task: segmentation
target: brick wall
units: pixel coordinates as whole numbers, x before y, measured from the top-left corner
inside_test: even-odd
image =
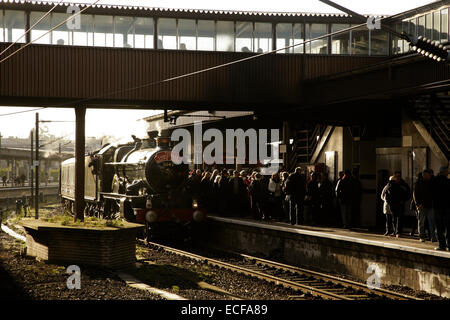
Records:
[[[136,229],[99,230],[79,229],[47,228],[40,230],[25,227],[27,234],[27,254],[49,262],[56,262],[72,264],[89,265],[94,265],[113,268],[118,268],[134,264],[135,260],[136,240]]]

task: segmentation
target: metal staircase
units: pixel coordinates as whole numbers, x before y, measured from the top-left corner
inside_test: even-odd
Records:
[[[421,122],[433,139],[447,159],[450,160],[450,96],[444,95],[428,95],[415,99],[411,114],[413,120],[417,120]]]
[[[320,139],[324,133],[327,127],[327,125],[318,124],[312,127],[306,127],[296,130],[296,134],[294,139],[292,151],[290,156],[288,169],[291,171],[297,166],[310,164],[311,159],[314,152],[318,145]]]

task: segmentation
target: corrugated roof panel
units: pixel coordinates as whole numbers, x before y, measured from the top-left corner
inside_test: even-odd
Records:
[[[201,9],[168,8],[125,5],[96,4],[91,7],[95,8],[129,10],[139,10],[161,12],[172,12],[205,14],[228,15],[268,16],[279,17],[351,17],[350,15],[343,13],[324,13],[302,12],[276,12],[254,11],[243,11],[223,10]],[[30,1],[26,2],[23,0],[0,0],[0,3],[24,5],[30,5],[51,6],[55,5],[55,2],[45,1]],[[76,5],[82,8],[87,7],[89,3],[78,3],[74,2],[72,3],[60,3],[59,6],[67,6]]]

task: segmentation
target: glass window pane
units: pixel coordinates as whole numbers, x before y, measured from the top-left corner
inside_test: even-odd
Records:
[[[411,19],[409,22],[409,34],[413,36],[417,36],[417,19]]]
[[[94,46],[99,46],[114,47],[114,33],[113,16],[94,15]]]
[[[276,25],[276,48],[279,49],[289,46],[292,44],[292,37],[293,27],[291,23],[280,23]],[[289,53],[293,52],[292,48],[288,48],[284,50],[277,51],[277,53]]]
[[[382,30],[377,30],[375,29],[370,31],[371,33],[371,55],[388,55],[389,53],[388,36],[387,32],[386,32]]]
[[[440,39],[441,37],[440,42],[447,42],[448,40],[448,9],[443,9],[445,10],[441,10],[441,18]]]
[[[153,45],[154,37],[154,23],[153,18],[148,18],[138,17],[135,21],[135,43],[134,48],[154,48],[154,43]]]
[[[425,29],[425,36],[429,39],[431,39],[432,35],[432,14],[430,13],[426,15],[425,18],[426,23],[425,24],[426,28]]]
[[[418,28],[417,35],[420,36],[425,36],[425,16],[422,16],[418,18]]]
[[[256,22],[255,24],[254,37],[254,52],[261,53],[271,51],[272,47],[272,24],[270,23],[262,23]]]
[[[52,31],[52,44],[63,45],[71,45],[71,36],[72,30],[67,29],[67,24],[65,21],[63,24]],[[71,14],[63,13],[53,13],[52,16],[52,27],[55,27],[67,19],[71,16]]]
[[[350,52],[350,31],[346,31],[348,32],[338,34],[331,37],[331,46],[332,44],[331,53],[334,54],[349,54]],[[331,33],[336,32],[350,27],[350,25],[348,24],[332,24],[331,27]]]
[[[160,18],[157,23],[158,25],[158,49],[177,49],[177,36],[176,23],[176,19]]]
[[[198,38],[197,41],[197,50],[213,51],[214,49],[215,26],[215,22],[214,21],[206,20],[198,20],[197,29]]]
[[[74,29],[73,32],[73,43],[74,45],[85,46],[93,46],[93,16],[91,15],[86,15],[82,14],[81,17],[80,25],[80,29]]]
[[[5,15],[4,19],[5,31],[5,38],[6,42],[14,42],[18,39],[24,34],[25,30],[25,11],[9,10],[4,10]],[[17,42],[22,43],[26,42],[25,36]]]
[[[304,41],[304,33],[303,29],[304,25],[303,24],[295,23],[293,27],[293,44],[297,44],[305,42]],[[304,53],[304,45],[300,45],[293,47],[293,52],[296,53]]]
[[[219,51],[234,51],[234,22],[230,21],[217,21],[216,29],[217,33],[216,40],[216,50]]]
[[[4,13],[3,10],[0,10],[0,42],[4,42],[5,41],[4,32],[4,15],[3,17]]]
[[[404,32],[407,34],[409,34],[409,31],[411,22],[409,21],[402,21],[402,28],[400,31]],[[409,44],[406,40],[402,39],[400,41],[401,45],[402,44],[401,48],[401,52],[408,52],[410,49]]]
[[[359,27],[361,28],[353,29],[351,33],[352,41],[351,53],[354,55],[356,54],[359,55],[368,55],[369,51],[369,31],[367,27]]]
[[[51,38],[50,36],[51,32],[48,32],[51,29],[51,15],[49,14],[42,20],[38,24],[34,26],[30,32],[31,41],[38,44],[51,44]],[[30,28],[45,15],[45,12],[30,12]],[[49,33],[45,34],[47,32]]]
[[[178,50],[196,50],[196,21],[192,19],[178,19]]]
[[[114,47],[119,47],[134,48],[134,17],[127,17],[115,16],[114,19],[115,26],[114,29]]]
[[[433,25],[432,36],[432,40],[440,41],[440,36],[439,32],[440,26],[440,13],[441,12],[437,11],[433,13]]]
[[[236,51],[247,52],[251,52],[252,50],[253,32],[253,26],[252,22],[236,22]]]
[[[310,42],[306,44],[306,53],[317,54],[327,54],[327,39],[325,36],[324,38]],[[316,38],[327,34],[327,24],[306,24],[306,38],[307,40]]]
[[[398,54],[403,52],[403,46],[401,42],[401,38],[397,37],[396,35],[392,34],[392,54]],[[395,31],[399,33],[403,32],[402,31],[402,23],[396,23],[394,27]]]

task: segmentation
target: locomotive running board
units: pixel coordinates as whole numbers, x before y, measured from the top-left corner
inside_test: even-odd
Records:
[[[146,196],[142,195],[127,195],[115,193],[112,193],[100,192],[101,196],[102,194],[104,198],[109,199],[119,199],[126,198],[127,200],[141,198],[146,198]]]
[[[133,163],[117,162],[107,162],[109,163],[105,163],[105,165],[114,166],[137,166],[142,165],[144,164],[137,163]]]

